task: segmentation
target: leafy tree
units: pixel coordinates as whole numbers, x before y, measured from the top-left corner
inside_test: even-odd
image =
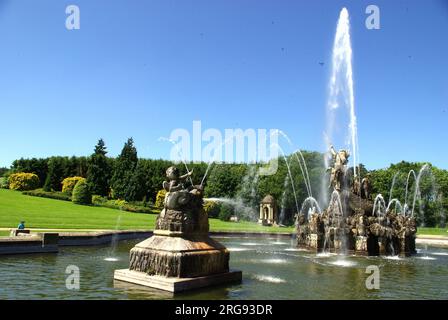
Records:
[[[131,189],[129,183],[133,178],[134,172],[137,166],[138,161],[137,152],[132,138],[129,138],[125,144],[119,156],[116,160],[115,164],[114,171],[111,181],[111,185],[113,190],[113,198],[123,199],[127,201],[133,200],[129,198],[133,195],[132,186]]]
[[[4,167],[0,167],[0,177],[5,176],[3,175],[9,171],[10,170]]]
[[[105,196],[109,195],[109,183],[111,178],[112,172],[111,162],[107,157],[107,149],[103,140],[104,139],[100,139],[94,149],[94,153],[90,157],[88,161],[87,179],[87,183],[92,193],[96,195]]]
[[[48,171],[45,182],[44,187],[44,191],[61,191],[61,187],[62,187],[61,183],[65,177],[65,171],[67,163],[67,158],[61,157],[51,157],[48,162]]]
[[[39,178],[41,187],[45,183],[48,169],[48,159],[41,159],[43,158],[37,159],[38,158],[26,159],[22,158],[14,161],[11,168],[11,171],[16,173],[19,172],[28,172],[36,174]]]

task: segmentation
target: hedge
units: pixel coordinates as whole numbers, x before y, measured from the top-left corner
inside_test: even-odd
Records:
[[[54,199],[67,201],[71,201],[71,197],[65,193],[59,192],[53,192],[45,191],[42,189],[37,189],[35,190],[22,192],[22,194],[30,196],[34,196],[39,197]]]
[[[138,213],[156,213],[152,208],[131,204],[124,200],[109,200],[105,197],[97,196],[99,195],[95,195],[92,197],[92,201],[93,205],[97,206],[104,207],[121,210],[124,211]]]

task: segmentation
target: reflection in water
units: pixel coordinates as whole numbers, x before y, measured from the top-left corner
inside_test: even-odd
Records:
[[[407,299],[422,299],[426,298],[445,299],[448,295],[448,250],[429,247],[416,256],[408,258],[389,257],[363,257],[349,256],[343,257],[333,254],[319,254],[295,248],[284,238],[241,238],[218,238],[231,252],[230,268],[243,270],[243,284],[221,286],[196,290],[174,296],[167,292],[113,280],[113,270],[128,268],[129,251],[138,240],[119,242],[114,253],[114,259],[110,259],[110,246],[78,247],[61,247],[59,254],[49,254],[0,256],[0,299],[7,299]],[[381,278],[380,290],[367,290],[365,286],[366,268],[369,264],[379,266]],[[81,270],[80,291],[67,290],[65,284],[67,275],[65,271],[68,265],[77,265]]]

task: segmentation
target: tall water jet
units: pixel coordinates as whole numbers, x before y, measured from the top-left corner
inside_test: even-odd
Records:
[[[283,187],[283,191],[281,201],[281,209],[279,219],[279,223],[282,224],[284,223],[285,211],[287,196],[287,189],[289,182],[289,177],[286,173]]]
[[[394,187],[396,182],[396,178],[397,178],[400,172],[399,171],[395,173],[393,177],[391,187],[389,193],[389,197],[388,202],[390,203],[392,199],[392,195]]]
[[[300,211],[299,208],[296,190],[295,187],[294,181],[290,167],[287,157],[283,150],[278,144],[274,144],[275,147],[279,149],[279,151],[281,151],[283,158],[287,167],[288,172],[290,180],[291,180],[291,184],[297,211],[298,212]]]
[[[340,13],[335,36],[332,53],[332,67],[329,88],[329,96],[327,104],[327,125],[325,137],[333,142],[334,126],[336,114],[336,110],[340,109],[341,105],[345,105],[349,112],[349,127],[348,146],[351,151],[353,161],[354,179],[358,176],[357,170],[359,158],[358,151],[357,123],[355,111],[354,90],[352,60],[352,51],[350,35],[350,29],[349,14],[346,8],[343,8]]]
[[[408,174],[406,182],[405,195],[404,204],[405,210],[407,207],[407,199],[409,183],[409,180],[411,176],[412,173],[414,178],[414,184],[417,180],[417,177],[415,171],[411,169]]]

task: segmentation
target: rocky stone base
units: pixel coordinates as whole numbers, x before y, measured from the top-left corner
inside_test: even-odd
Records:
[[[367,243],[367,237],[363,236],[358,236],[356,237],[355,246],[355,253],[358,254],[362,255],[366,255],[368,254]]]
[[[184,278],[166,277],[155,275],[149,275],[145,273],[126,269],[115,270],[114,279],[117,280],[140,285],[167,291],[174,293],[211,286],[227,283],[240,283],[242,280],[242,271],[230,271],[206,276],[190,278]]]

